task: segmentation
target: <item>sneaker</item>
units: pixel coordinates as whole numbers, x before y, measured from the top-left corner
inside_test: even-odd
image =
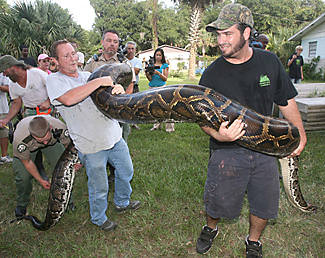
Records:
[[[212,245],[214,239],[218,234],[218,228],[214,230],[212,229],[206,225],[204,226],[203,227],[201,233],[197,241],[196,246],[196,251],[201,254],[206,254],[210,249]]]
[[[21,218],[26,215],[26,207],[21,206],[17,206],[15,210],[15,214],[16,218]]]
[[[140,128],[137,124],[133,124],[132,127],[133,128],[138,129],[136,130],[140,130]]]
[[[114,230],[117,226],[118,225],[114,222],[107,219],[100,227],[100,229],[106,231],[110,231]]]
[[[129,205],[125,207],[115,206],[116,211],[119,213],[120,213],[130,210],[136,210],[140,207],[141,203],[141,202],[137,200],[135,201],[130,201]]]
[[[8,156],[1,157],[0,160],[0,164],[9,163],[13,162],[13,158],[11,158],[11,157],[7,155]]]
[[[153,127],[149,130],[152,131],[156,130],[161,129],[161,124],[159,123],[154,124]]]
[[[250,236],[247,236],[245,240],[246,250],[246,257],[249,258],[262,258],[262,245],[260,241],[254,242],[256,241],[251,241],[247,238]]]

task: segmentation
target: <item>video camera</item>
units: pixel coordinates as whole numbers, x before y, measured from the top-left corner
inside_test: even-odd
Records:
[[[125,60],[125,56],[127,53],[127,51],[124,44],[123,45],[124,40],[120,39],[119,40],[119,47],[117,52],[117,56],[120,62],[123,62]]]
[[[153,75],[155,70],[155,69],[159,69],[161,67],[159,66],[155,66],[154,63],[154,59],[155,58],[151,57],[150,56],[149,61],[146,61],[145,72],[151,74],[149,75]]]

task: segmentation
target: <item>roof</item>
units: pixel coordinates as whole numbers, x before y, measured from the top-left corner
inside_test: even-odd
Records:
[[[161,49],[168,48],[174,49],[176,50],[185,52],[189,52],[189,51],[182,48],[177,47],[168,45],[160,45],[162,46],[158,46],[158,48],[163,48]],[[151,49],[149,49],[142,51],[141,51],[136,54],[143,54],[151,51],[155,51],[154,50],[152,47]]]
[[[325,20],[325,13],[324,13],[310,23],[305,27],[294,35],[287,40],[290,41],[297,41],[301,40],[303,36],[307,34],[313,29],[324,22]]]

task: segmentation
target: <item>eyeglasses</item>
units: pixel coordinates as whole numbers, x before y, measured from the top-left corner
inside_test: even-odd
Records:
[[[77,56],[76,52],[72,52],[74,53],[64,55],[64,56],[59,57],[62,58],[66,60],[70,58],[74,58],[73,59]]]

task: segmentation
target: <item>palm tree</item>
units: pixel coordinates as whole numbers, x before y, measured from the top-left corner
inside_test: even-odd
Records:
[[[158,39],[157,22],[158,18],[157,17],[158,0],[153,0],[153,4],[152,19],[152,29],[153,37],[152,44],[152,48],[155,49],[158,47]]]
[[[196,60],[197,46],[199,41],[200,29],[202,18],[203,13],[206,7],[213,3],[213,5],[217,2],[221,2],[224,0],[173,0],[174,3],[181,3],[190,5],[192,8],[190,22],[189,38],[190,46],[190,52],[189,69],[189,73],[188,75],[191,80],[195,77],[195,66]]]
[[[57,4],[41,0],[37,0],[34,4],[23,2],[18,2],[5,14],[0,16],[0,26],[3,32],[1,36],[2,46],[2,52],[8,54],[18,57],[19,55],[19,46],[22,44],[27,45],[32,56],[36,57],[39,53],[48,51],[53,41],[66,38],[82,39],[83,35],[83,29],[73,21],[68,11],[63,9]]]

